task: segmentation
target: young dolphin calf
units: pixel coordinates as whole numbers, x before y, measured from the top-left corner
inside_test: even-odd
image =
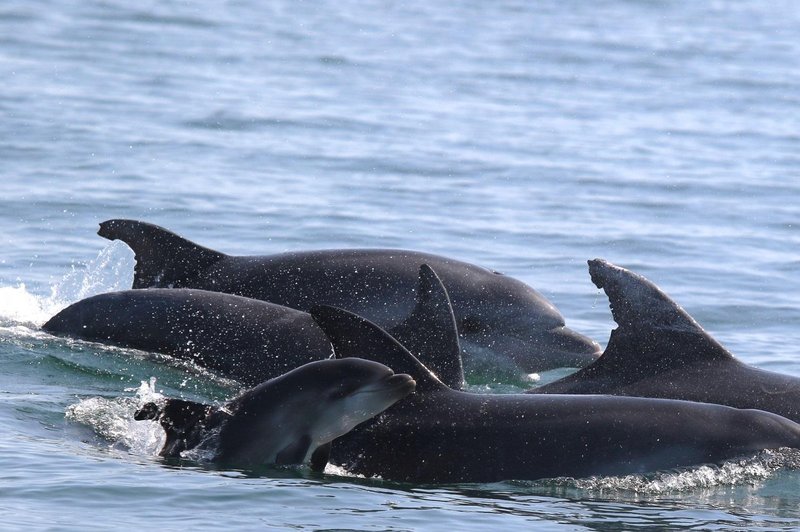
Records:
[[[115,219],[100,223],[99,235],[112,240],[122,240],[135,251],[136,259],[133,288],[196,288],[245,296],[307,311],[315,304],[335,305],[365,316],[389,330],[404,320],[413,309],[419,264],[428,264],[438,273],[450,295],[467,365],[475,358],[490,358],[498,365],[512,367],[525,374],[560,367],[584,367],[598,357],[601,349],[597,343],[565,327],[564,318],[546,298],[522,282],[482,267],[449,258],[407,250],[365,249],[348,249],[296,252],[265,256],[231,256],[196,244],[158,226],[138,221]]]
[[[167,399],[166,404],[147,403],[134,414],[136,420],[157,419],[168,436],[160,454],[166,457],[181,457],[185,451],[195,450],[210,454],[212,461],[228,467],[252,468],[272,464],[302,464],[310,461],[313,469],[322,471],[327,463],[331,441],[347,433],[357,425],[378,414],[413,391],[415,384],[411,376],[395,373],[385,366],[376,362],[353,358],[345,360],[323,360],[309,363],[251,389],[221,407],[216,407],[178,399]]]
[[[44,324],[43,329],[52,334],[160,353],[191,361],[220,375],[237,380],[247,386],[253,386],[308,362],[329,358],[332,352],[330,342],[308,313],[262,301],[229,294],[193,289],[143,289],[101,294],[80,301],[64,309]],[[449,387],[460,388],[464,379],[457,335],[447,292],[434,271],[423,264],[419,269],[416,304],[408,317],[392,329],[392,333],[422,359]]]
[[[679,399],[769,411],[800,422],[800,379],[755,368],[738,360],[711,336],[685,311],[654,284],[642,276],[600,259],[588,261],[592,282],[607,293],[613,317],[618,326],[612,333],[604,354],[590,366],[557,381],[529,391],[536,394],[602,394]]]
[[[719,461],[767,448],[800,447],[800,425],[775,414],[685,401],[605,396],[528,395],[522,394],[493,395],[466,393],[449,389],[389,334],[369,321],[344,310],[317,306],[310,313],[330,339],[338,358],[357,356],[372,359],[412,376],[417,384],[415,393],[339,439],[333,444],[331,461],[355,473],[399,481],[422,482],[490,482],[511,479],[535,479],[547,477],[629,474]]]

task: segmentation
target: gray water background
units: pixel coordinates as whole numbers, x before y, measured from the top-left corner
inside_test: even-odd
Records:
[[[601,256],[654,280],[741,359],[763,368],[800,376],[800,8],[796,2],[545,1],[541,2],[158,2],[5,0],[0,6],[0,402],[0,528],[89,529],[133,527],[173,529],[342,528],[369,530],[527,528],[567,530],[638,528],[793,529],[800,526],[800,471],[766,455],[727,467],[647,477],[430,487],[293,471],[254,477],[235,472],[171,467],[118,442],[120,416],[98,407],[85,424],[64,416],[69,407],[94,397],[117,401],[153,375],[164,392],[217,400],[232,392],[224,383],[166,366],[144,355],[49,338],[36,329],[56,309],[87,294],[123,287],[130,282],[130,257],[123,245],[113,246],[95,235],[98,222],[116,216],[156,222],[212,248],[238,255],[336,247],[400,247],[442,253],[494,268],[530,283],[557,304],[571,326],[604,344],[613,325],[605,296],[589,282],[585,260]]]

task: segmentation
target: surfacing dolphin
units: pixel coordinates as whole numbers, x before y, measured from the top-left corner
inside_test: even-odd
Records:
[[[306,363],[331,357],[332,351],[330,342],[308,313],[266,302],[234,295],[195,289],[160,289],[154,288],[105,293],[82,300],[64,309],[50,319],[42,328],[52,334],[166,354],[179,359],[189,360],[204,368],[252,387]],[[430,266],[422,265],[419,269],[416,304],[408,317],[392,329],[392,333],[407,345],[445,382],[453,388],[461,388],[464,379],[457,333],[446,289]]]
[[[250,297],[306,311],[316,304],[327,304],[345,308],[369,318],[388,330],[398,325],[412,310],[419,266],[426,263],[435,270],[448,289],[456,320],[468,373],[473,360],[489,353],[496,366],[511,366],[518,372],[529,373],[560,367],[583,367],[598,357],[601,349],[597,343],[567,328],[562,316],[553,305],[534,289],[517,280],[475,265],[431,254],[402,250],[370,249],[348,249],[296,252],[264,256],[232,256],[200,246],[161,227],[139,221],[115,219],[100,223],[99,235],[112,240],[122,240],[135,251],[136,261],[133,288],[168,287],[198,288]]]
[[[311,362],[249,390],[221,407],[177,399],[167,399],[164,404],[147,403],[134,414],[137,420],[158,420],[168,437],[159,454],[164,457],[185,458],[187,451],[194,451],[201,461],[207,460],[226,467],[251,468],[274,464],[281,465],[310,463],[313,470],[322,470],[327,465],[331,441],[347,433],[357,425],[378,414],[413,391],[415,383],[408,375],[396,374],[384,365],[375,362],[355,358],[346,360],[328,360]]]
[[[528,392],[539,394],[604,394],[679,399],[764,410],[800,422],[800,379],[755,368],[738,360],[711,336],[683,309],[653,283],[642,276],[600,259],[589,260],[590,277],[598,288],[602,288],[608,296],[613,317],[618,326],[612,333],[604,354],[593,364],[573,374]]]
[[[501,395],[475,394],[450,390],[384,330],[367,320],[343,310],[325,306],[312,308],[311,314],[330,339],[338,358],[356,356],[373,359],[411,376],[417,383],[416,392],[334,442],[330,461],[358,474],[381,477],[387,480],[434,483],[479,482],[552,477],[629,474],[719,461],[764,449],[800,446],[800,425],[772,413],[691,402],[627,397],[505,394]]]

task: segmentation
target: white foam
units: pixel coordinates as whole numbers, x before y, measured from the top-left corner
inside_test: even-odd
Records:
[[[800,468],[800,450],[793,449],[764,450],[755,456],[727,461],[719,465],[706,465],[642,475],[591,477],[579,479],[564,478],[549,481],[561,486],[577,488],[594,492],[632,492],[640,494],[664,494],[720,486],[729,486],[760,483],[768,479],[781,470]]]
[[[363,479],[368,478],[361,474],[352,473],[340,466],[335,465],[329,462],[324,469],[324,474],[338,476],[342,477],[359,478]],[[381,478],[376,476],[377,477],[371,477],[375,480],[382,480]]]
[[[115,241],[109,243],[95,258],[84,265],[74,266],[60,279],[50,286],[50,293],[47,297],[30,292],[24,282],[14,286],[0,286],[0,328],[19,333],[20,326],[29,330],[37,329],[51,317],[70,304],[90,296],[106,292],[131,288],[135,261],[133,252],[122,242]]]
[[[0,325],[10,327],[15,326],[38,327],[51,316],[45,304],[45,299],[30,293],[23,282],[16,286],[0,287]]]
[[[155,389],[155,378],[151,377],[148,383],[144,380],[137,389],[126,389],[126,391],[136,391],[135,396],[110,399],[99,397],[88,398],[69,406],[64,413],[67,419],[90,426],[98,435],[110,442],[112,446],[121,445],[134,454],[147,455],[156,455],[163,446],[166,438],[165,433],[156,421],[137,421],[133,419],[135,411],[147,402],[160,402],[165,397]]]

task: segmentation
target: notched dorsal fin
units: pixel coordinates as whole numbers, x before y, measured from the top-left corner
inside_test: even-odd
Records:
[[[337,358],[357,357],[375,361],[386,365],[396,373],[406,373],[416,381],[416,390],[423,392],[449,389],[434,374],[387,332],[368,320],[350,312],[332,306],[320,305],[312,308],[310,312],[313,318],[330,340]]]
[[[99,235],[110,240],[122,240],[134,251],[136,260],[133,288],[164,287],[179,287],[195,277],[199,271],[205,269],[225,256],[224,254],[196,244],[168,230],[156,225],[134,220],[112,219],[100,223]]]
[[[457,327],[449,296],[446,289],[433,269],[424,263],[420,268],[415,308],[406,320],[391,330],[391,334],[403,346],[417,357],[450,388],[461,389],[464,383],[464,376]]]
[[[601,259],[588,260],[591,280],[598,288],[602,288],[607,295],[614,320],[621,327],[633,326],[638,327],[645,326],[659,328],[669,328],[691,332],[705,332],[695,320],[653,283],[640,275]]]
[[[664,368],[680,363],[708,360],[733,359],[733,355],[729,352],[712,337],[682,308],[653,283],[642,276],[601,259],[595,259],[588,262],[592,281],[598,288],[602,288],[608,296],[613,317],[618,326],[612,333],[607,350],[594,365],[602,365],[612,359],[620,358],[626,355],[636,356],[635,362],[641,363],[642,359],[650,359]]]

